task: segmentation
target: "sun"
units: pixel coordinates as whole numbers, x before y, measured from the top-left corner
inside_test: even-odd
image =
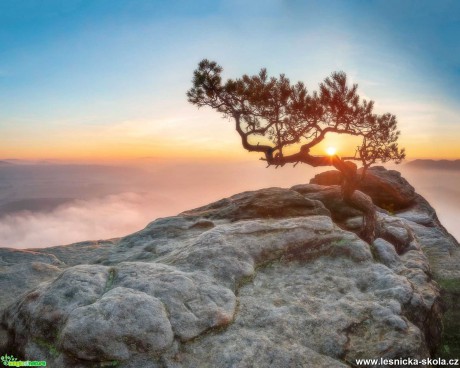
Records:
[[[337,150],[335,147],[329,147],[326,149],[326,153],[330,156],[332,156],[336,154]]]

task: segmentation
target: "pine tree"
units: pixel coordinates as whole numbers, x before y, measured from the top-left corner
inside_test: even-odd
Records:
[[[295,164],[302,163],[314,166],[333,166],[343,173],[342,193],[344,201],[364,212],[364,226],[361,235],[364,240],[371,242],[375,239],[376,217],[375,207],[368,196],[356,190],[369,167],[375,163],[393,161],[398,163],[405,158],[404,149],[399,149],[397,142],[400,133],[397,129],[397,121],[395,116],[389,113],[378,115],[373,112],[374,101],[361,100],[357,92],[357,83],[349,86],[345,72],[334,72],[319,85],[319,90],[310,93],[302,81],[292,85],[289,80],[283,73],[277,78],[268,76],[266,69],[261,69],[259,74],[251,76],[245,75],[237,79],[228,79],[224,84],[221,75],[223,69],[216,62],[205,59],[198,64],[193,77],[193,86],[187,93],[188,101],[198,107],[209,106],[234,121],[236,130],[241,138],[242,145],[248,151],[261,153],[268,166],[283,166],[289,163]],[[310,150],[332,133],[352,135],[361,138],[361,143],[352,157],[326,156],[312,155]],[[362,174],[358,175],[357,166],[353,161],[359,161],[363,167]]]

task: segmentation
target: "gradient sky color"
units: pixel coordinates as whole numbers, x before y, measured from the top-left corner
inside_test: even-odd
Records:
[[[186,102],[185,92],[190,88],[192,73],[201,58],[214,59],[224,67],[224,77],[237,77],[244,73],[256,73],[264,66],[272,76],[283,72],[293,81],[304,80],[311,91],[317,89],[318,83],[336,69],[345,71],[353,82],[358,83],[361,96],[375,100],[377,112],[390,112],[397,115],[401,132],[400,145],[407,148],[408,158],[460,158],[460,20],[460,1],[409,1],[392,0],[306,1],[297,0],[225,1],[197,0],[192,1],[118,0],[1,0],[0,5],[0,158],[108,159],[112,158],[171,157],[247,158],[231,123],[221,119],[217,113],[204,109],[198,110]],[[347,149],[345,140],[332,137],[324,146],[336,145],[340,153]]]

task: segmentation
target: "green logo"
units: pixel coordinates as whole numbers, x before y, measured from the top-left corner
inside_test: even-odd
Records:
[[[2,362],[5,366],[9,366],[9,362],[17,361],[17,358],[14,358],[11,354],[10,356],[6,354],[0,358]]]
[[[18,361],[14,356],[5,354],[0,358],[3,364],[3,365],[12,367],[33,366],[46,366],[46,361]]]

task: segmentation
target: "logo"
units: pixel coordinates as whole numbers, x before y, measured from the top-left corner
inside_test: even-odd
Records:
[[[14,356],[5,354],[0,358],[4,366],[16,367],[29,366],[29,367],[36,366],[34,367],[41,366],[46,366],[46,361],[18,361]]]

